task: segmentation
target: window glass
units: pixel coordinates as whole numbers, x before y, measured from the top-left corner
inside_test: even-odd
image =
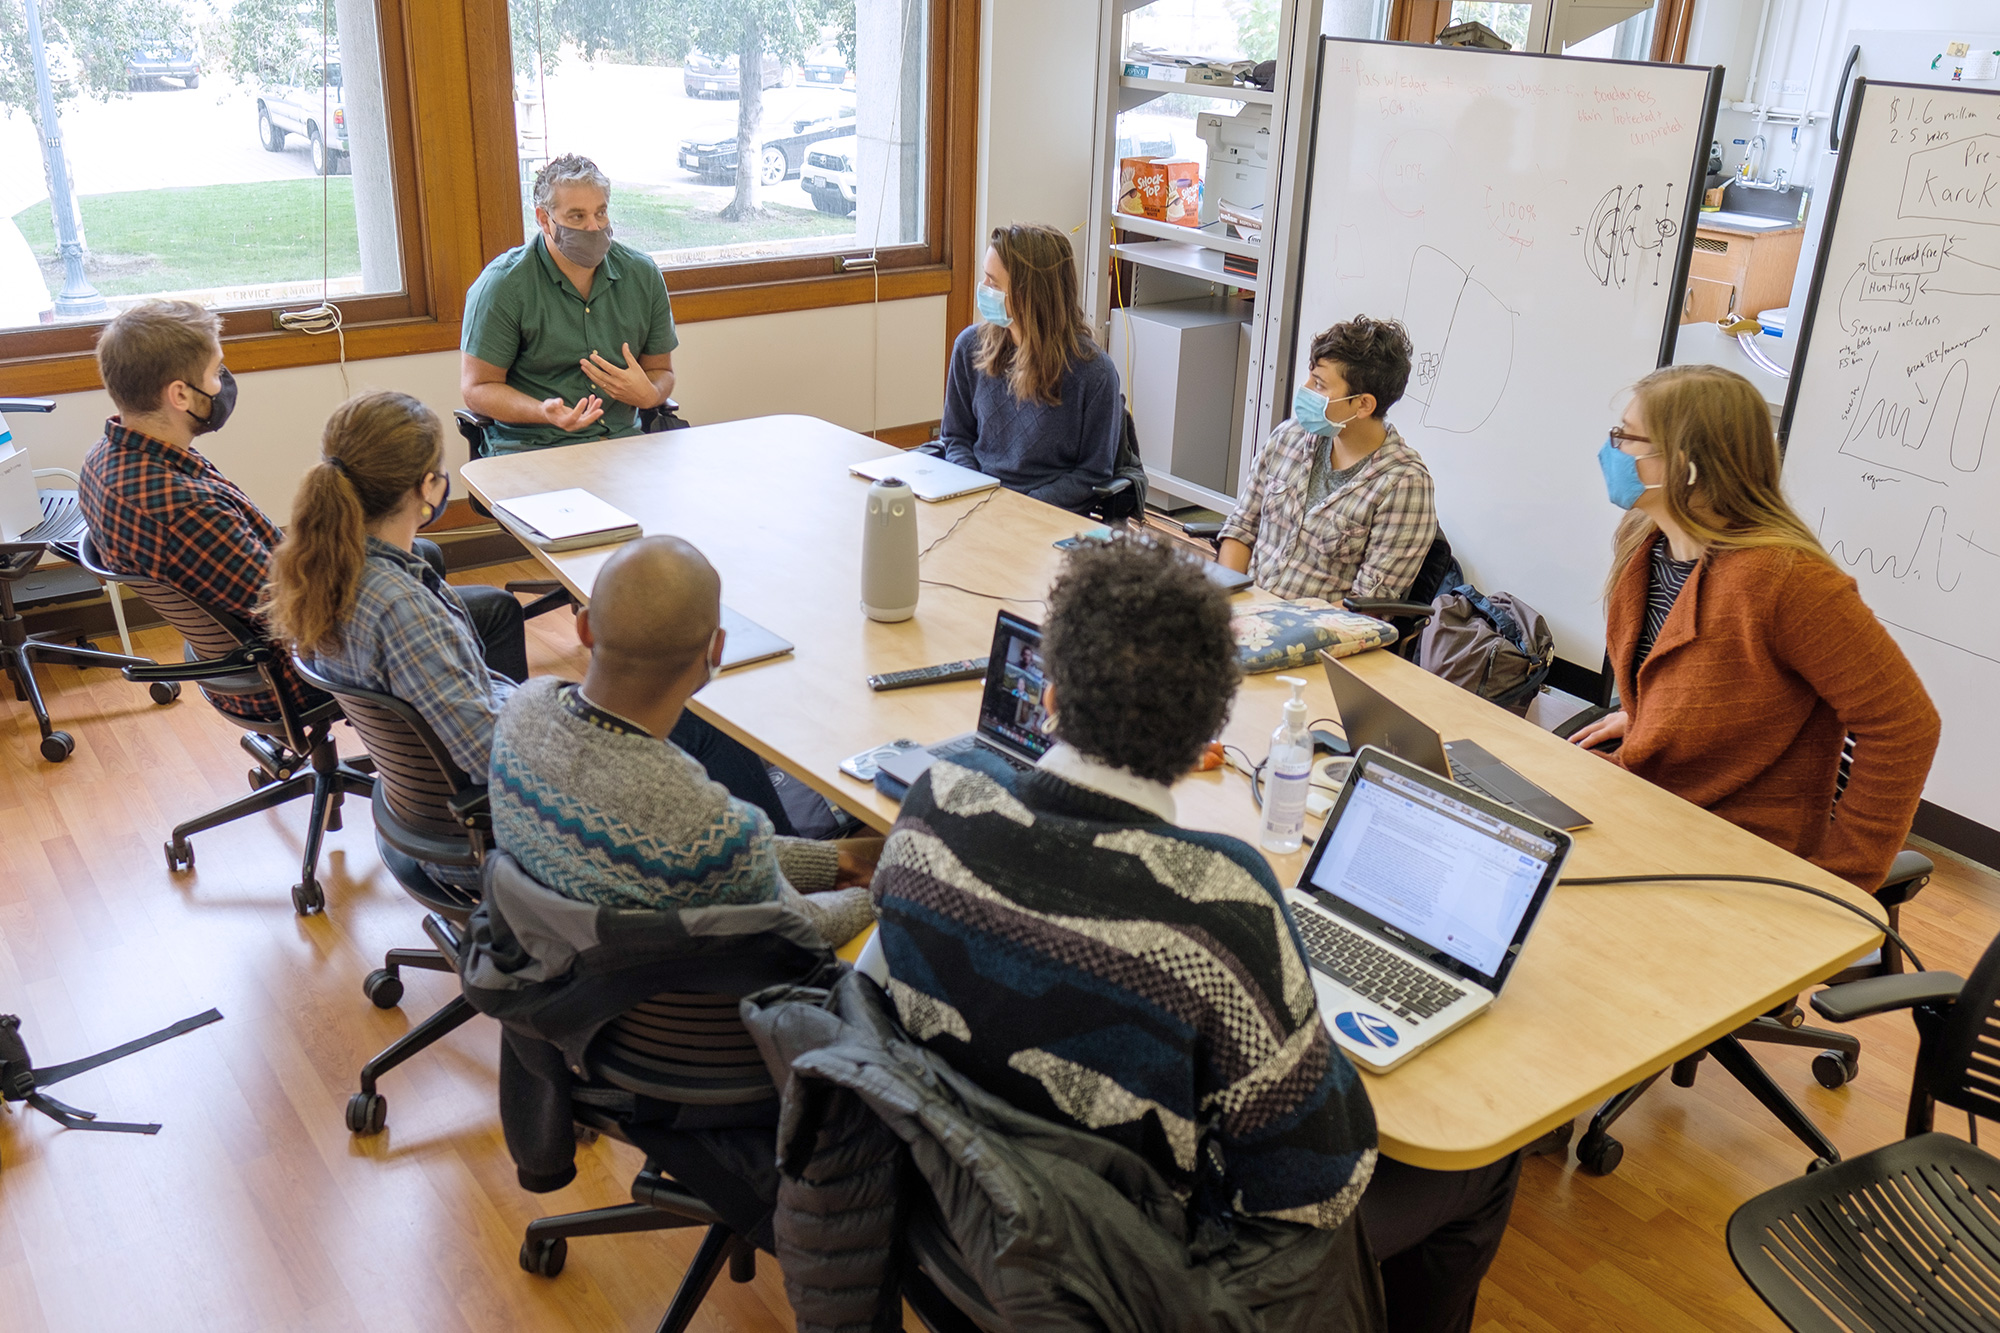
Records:
[[[1528,3],[1507,3],[1500,0],[1453,0],[1450,23],[1481,22],[1517,50],[1525,49],[1533,5]]]
[[[918,0],[510,0],[524,225],[533,234],[532,178],[549,157],[573,152],[592,159],[612,181],[611,219],[617,237],[673,267],[923,243],[926,238],[925,169],[930,5]]]
[[[1650,60],[1657,8],[1648,8],[1600,31],[1574,44],[1566,45],[1563,51],[1565,55],[1640,61]]]
[[[0,284],[0,329],[103,318],[143,298],[171,294],[218,308],[299,303],[402,291],[403,279],[374,5],[357,0],[178,0],[125,0],[104,6],[69,0],[25,0],[25,8],[0,6]]]

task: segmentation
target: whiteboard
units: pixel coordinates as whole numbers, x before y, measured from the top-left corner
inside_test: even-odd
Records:
[[[1861,81],[1855,87],[1782,424],[1787,449],[1784,480],[1792,502],[1839,562],[1857,578],[1863,597],[1904,648],[1945,720],[1943,737],[1925,794],[1932,803],[1989,827],[2000,827],[2000,785],[1991,772],[2000,732],[2000,618],[1995,612],[2000,584],[2000,93]]]
[[[1618,513],[1607,501],[1595,454],[1621,410],[1619,392],[1670,358],[1719,88],[1720,70],[1326,38],[1322,47],[1297,295],[1300,363],[1314,334],[1358,314],[1402,319],[1416,347],[1411,384],[1387,417],[1423,458],[1435,481],[1439,521],[1467,573],[1483,590],[1515,593],[1547,617],[1562,657],[1595,670],[1605,647],[1602,595]]]

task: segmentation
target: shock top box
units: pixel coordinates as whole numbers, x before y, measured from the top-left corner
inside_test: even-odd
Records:
[[[1201,164],[1195,161],[1145,157],[1121,159],[1116,209],[1118,213],[1194,227],[1199,224],[1201,189]]]

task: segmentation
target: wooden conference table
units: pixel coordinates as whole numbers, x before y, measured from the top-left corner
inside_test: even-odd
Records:
[[[695,711],[882,831],[895,820],[896,804],[837,770],[842,758],[897,737],[933,742],[974,727],[979,681],[873,694],[864,676],[986,654],[999,605],[1039,619],[1034,601],[1001,603],[926,582],[915,618],[897,625],[872,622],[859,610],[860,542],[866,481],[848,474],[848,464],[883,455],[885,445],[811,417],[780,416],[475,461],[463,473],[487,505],[542,491],[584,486],[638,519],[647,532],[680,535],[701,549],[721,573],[726,603],[797,645],[793,656],[730,671],[695,696]],[[1745,885],[1558,886],[1493,1009],[1387,1075],[1364,1074],[1387,1155],[1413,1165],[1453,1170],[1490,1163],[1871,951],[1881,938],[1850,912],[1782,888]],[[1785,877],[1868,903],[1867,897],[1819,869],[1384,651],[1345,659],[1349,666],[1449,738],[1470,737],[1596,822],[1579,834],[1565,873],[1578,876],[1709,871]],[[924,578],[1021,599],[1042,599],[1063,555],[1051,543],[1093,527],[1092,521],[1003,490],[919,508],[920,540],[926,545],[967,520],[923,560]],[[1259,821],[1244,776],[1228,769],[1186,777],[1175,789],[1181,824],[1255,840]],[[1223,739],[1261,757],[1288,693],[1270,674],[1246,679]],[[614,547],[536,556],[581,599]],[[1337,717],[1322,671],[1305,671],[1312,717]],[[1297,882],[1303,854],[1269,858],[1282,884]]]

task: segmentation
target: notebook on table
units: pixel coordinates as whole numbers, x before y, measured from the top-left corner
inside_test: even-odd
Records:
[[[630,516],[583,488],[571,488],[508,499],[491,506],[496,517],[518,536],[545,551],[556,552],[627,541],[643,534],[640,524]]]
[[[1001,484],[996,478],[949,462],[941,457],[910,451],[851,465],[850,473],[873,480],[898,479],[908,484],[919,499],[933,503],[997,487]]]

